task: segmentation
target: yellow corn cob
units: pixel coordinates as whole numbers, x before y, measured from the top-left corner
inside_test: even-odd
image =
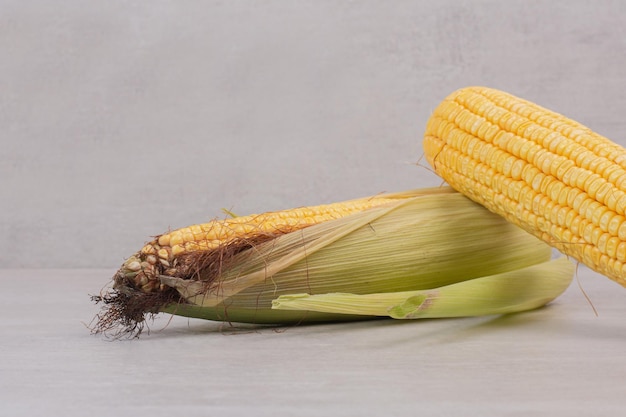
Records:
[[[344,217],[351,214],[392,202],[398,199],[379,196],[325,205],[313,206],[246,216],[237,217],[184,227],[158,236],[152,241],[148,243],[136,254],[127,259],[116,275],[115,280],[117,286],[127,286],[147,292],[157,291],[164,288],[158,279],[159,275],[166,273],[182,255],[202,251],[208,251],[222,247],[234,242],[255,242],[291,232],[319,223]]]
[[[434,170],[454,188],[496,213],[516,224],[593,269],[626,287],[626,150],[578,123],[527,101],[493,89],[474,87],[459,90],[447,97],[434,111],[427,125],[424,141],[425,156]]]

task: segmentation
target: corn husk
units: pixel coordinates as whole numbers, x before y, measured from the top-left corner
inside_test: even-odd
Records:
[[[193,280],[162,276],[161,282],[177,290],[185,302],[165,306],[162,311],[190,317],[238,322],[265,323],[291,323],[309,321],[349,320],[380,316],[399,317],[376,308],[371,310],[358,308],[341,311],[285,302],[290,296],[304,293],[321,297],[327,294],[373,295],[359,300],[366,303],[388,293],[394,300],[411,299],[412,295],[406,292],[438,289],[439,298],[444,297],[456,306],[456,315],[496,314],[539,307],[558,296],[572,280],[573,269],[569,261],[550,262],[552,251],[547,245],[459,194],[446,188],[406,192],[396,203],[314,226],[278,237],[239,254],[224,268],[220,277],[208,286],[203,279]],[[457,287],[452,285],[492,276],[496,278]],[[450,313],[433,313],[428,317],[443,316]],[[465,298],[457,297],[458,291],[466,292]],[[511,285],[504,298],[502,288]],[[484,292],[491,292],[491,298],[483,298]],[[502,305],[517,306],[510,311]],[[522,275],[533,279],[520,280]],[[301,304],[304,298],[296,296]]]

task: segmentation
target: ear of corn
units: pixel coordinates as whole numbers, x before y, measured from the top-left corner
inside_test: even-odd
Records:
[[[434,170],[452,186],[472,199],[597,271],[626,287],[626,150],[578,123],[527,101],[493,89],[475,87],[462,89],[450,95],[435,109],[428,123],[424,140],[425,155]]]
[[[222,267],[217,277],[208,275],[200,269],[190,276],[159,274],[159,284],[179,295],[169,303],[157,306],[155,310],[190,317],[224,321],[262,323],[294,323],[308,321],[350,320],[378,316],[370,313],[283,309],[272,308],[272,304],[278,297],[304,293],[311,294],[348,293],[358,295],[430,290],[491,275],[502,274],[549,262],[551,255],[550,247],[447,187],[389,195],[393,202],[359,212],[349,216],[321,223],[276,237],[236,253]],[[520,309],[533,308],[546,303],[562,292],[565,285],[537,286],[535,281],[527,281],[526,293],[520,293],[520,298],[527,300],[527,293],[534,293],[534,304],[508,298],[503,304],[514,304]],[[557,269],[571,281],[572,270],[566,261],[539,272],[550,275]],[[483,286],[485,292],[492,291],[492,297],[482,302],[491,303],[505,284],[501,281]],[[459,314],[481,311],[474,306],[465,310],[459,309]],[[464,302],[458,298],[450,297],[451,302]],[[132,296],[141,296],[136,289]],[[500,311],[495,308],[481,312]],[[176,255],[171,264],[176,265]]]

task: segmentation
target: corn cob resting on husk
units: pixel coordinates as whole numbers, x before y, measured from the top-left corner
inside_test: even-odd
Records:
[[[552,250],[548,245],[448,187],[442,187],[382,195],[340,203],[214,221],[177,230],[158,236],[125,262],[115,275],[113,289],[93,299],[105,303],[94,329],[97,333],[118,329],[138,334],[144,325],[146,316],[160,312],[219,321],[278,324],[391,317],[399,319],[466,316],[510,313],[540,307],[560,295],[571,282],[575,266],[565,258],[552,259]]]
[[[424,140],[424,150],[427,160],[437,173],[453,187],[475,201],[545,241],[559,250],[626,287],[626,149],[580,124],[561,115],[498,90],[478,87],[460,89],[447,97],[434,111],[428,123]]]

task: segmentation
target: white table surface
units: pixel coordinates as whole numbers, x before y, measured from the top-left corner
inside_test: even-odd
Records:
[[[150,333],[134,340],[113,340],[91,335],[86,325],[99,309],[90,303],[88,294],[95,294],[108,282],[113,270],[0,270],[0,334],[0,415],[5,416],[318,416],[611,416],[626,415],[626,289],[580,266],[577,279],[599,313],[597,317],[575,282],[562,297],[546,308],[513,316],[402,322],[389,320],[279,328],[234,328],[217,323],[162,315],[152,324]]]

